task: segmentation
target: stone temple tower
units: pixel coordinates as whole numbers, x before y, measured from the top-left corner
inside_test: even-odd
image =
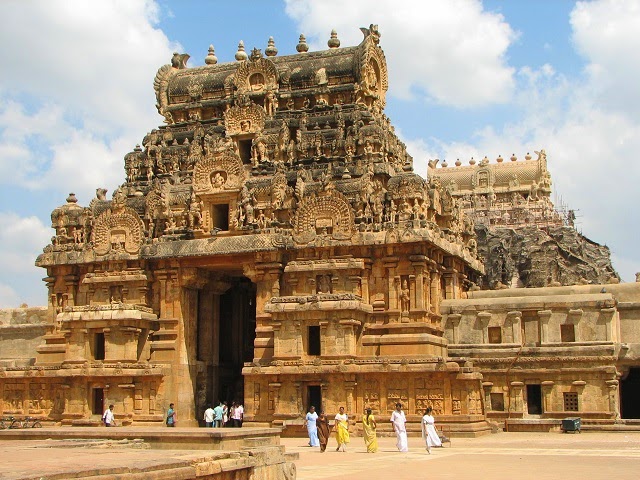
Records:
[[[81,207],[73,195],[51,215],[55,236],[36,263],[46,269],[52,327],[39,349],[34,369],[43,415],[73,425],[93,422],[105,404],[114,403],[123,423],[161,424],[167,403],[175,402],[182,424],[195,424],[208,404],[221,400],[244,402],[246,425],[296,425],[310,404],[332,413],[343,405],[351,415],[370,407],[384,417],[401,401],[410,422],[417,422],[426,407],[431,405],[441,421],[469,434],[486,431],[480,372],[464,357],[449,358],[440,311],[441,300],[462,298],[484,269],[477,256],[473,225],[449,190],[414,173],[412,160],[384,112],[389,75],[377,25],[369,26],[360,45],[344,48],[333,31],[326,51],[310,52],[302,34],[294,55],[280,56],[271,38],[264,53],[254,48],[249,54],[241,41],[235,62],[219,64],[211,46],[203,67],[187,68],[188,54],[174,54],[171,63],[160,68],[154,81],[158,109],[166,125],[151,131],[125,159],[126,180],[108,200],[102,188],[87,207]],[[26,399],[32,392],[16,373],[15,390]]]

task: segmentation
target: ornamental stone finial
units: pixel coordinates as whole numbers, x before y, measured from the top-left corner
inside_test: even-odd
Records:
[[[273,37],[271,35],[268,40],[268,44],[266,49],[265,50],[265,54],[270,57],[272,56],[276,56],[278,52],[278,50],[275,46],[275,42]]]
[[[205,63],[208,65],[215,65],[218,61],[217,56],[216,58],[215,53],[213,45],[210,45],[209,47],[207,56],[205,58]]]
[[[306,42],[306,39],[304,34],[300,34],[298,46],[297,44],[296,48],[297,52],[302,53],[306,53],[309,49],[309,48]]]
[[[340,41],[337,36],[337,33],[335,29],[333,29],[330,34],[330,38],[327,43],[330,49],[331,48],[338,48],[340,45]]]
[[[248,59],[248,56],[245,50],[244,42],[241,39],[238,45],[238,50],[235,55],[235,59],[238,61],[244,61]]]

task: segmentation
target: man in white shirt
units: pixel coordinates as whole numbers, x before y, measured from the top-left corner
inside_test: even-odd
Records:
[[[113,412],[114,406],[112,403],[104,413],[102,419],[104,424],[106,427],[115,426],[116,424]]]
[[[238,428],[242,427],[243,417],[243,411],[244,413],[243,407],[241,404],[237,404],[235,409],[233,412],[232,416],[233,422],[233,426]]]
[[[215,414],[214,409],[213,409],[210,404],[206,410],[205,409],[204,416],[204,420],[207,428],[208,427],[213,427],[213,425]]]
[[[396,409],[392,414],[390,420],[391,422],[397,437],[397,447],[400,452],[409,452],[408,443],[406,429],[405,425],[406,423],[406,418],[404,413],[402,410],[402,406],[400,403],[396,403]]]

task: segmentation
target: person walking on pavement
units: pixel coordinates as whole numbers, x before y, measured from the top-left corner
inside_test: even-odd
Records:
[[[166,425],[169,427],[175,427],[177,422],[177,414],[174,408],[174,404],[170,403],[168,411],[167,410]]]
[[[108,408],[104,413],[102,419],[105,426],[108,427],[114,426],[116,425],[115,418],[113,413],[114,405],[110,404]]]
[[[396,403],[396,409],[392,414],[390,420],[396,434],[397,440],[397,447],[400,452],[409,452],[408,443],[406,429],[406,418],[404,413],[402,410],[402,403]]]

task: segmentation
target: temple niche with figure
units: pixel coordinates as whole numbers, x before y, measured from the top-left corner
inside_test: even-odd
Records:
[[[427,405],[456,434],[475,435],[491,431],[486,417],[488,401],[507,391],[502,366],[521,342],[535,342],[534,322],[552,319],[548,326],[565,322],[541,299],[532,297],[524,310],[509,302],[507,293],[495,304],[473,291],[483,282],[484,267],[468,199],[436,174],[426,180],[413,171],[413,161],[384,112],[389,77],[377,26],[369,26],[360,45],[342,48],[334,31],[324,51],[310,52],[302,34],[294,55],[279,56],[272,38],[263,53],[255,47],[248,55],[241,41],[234,62],[219,64],[211,46],[203,66],[187,68],[188,54],[177,54],[157,72],[154,83],[158,111],[166,124],[152,131],[124,159],[126,179],[109,200],[103,187],[85,208],[72,193],[50,216],[55,234],[35,263],[47,271],[48,304],[45,329],[31,358],[23,353],[1,363],[2,414],[35,416],[64,425],[98,425],[104,406],[113,403],[121,424],[162,425],[168,403],[175,403],[181,425],[196,425],[207,405],[218,400],[238,400],[245,404],[245,425],[278,425],[297,433],[309,405],[334,413],[343,405],[354,419],[368,407],[383,418],[401,401],[414,432]],[[594,351],[609,355],[620,350],[621,336],[615,325],[625,319],[624,335],[633,336],[638,309],[631,305],[619,315],[612,295],[601,293],[574,305],[572,296],[563,296],[572,326],[577,324],[576,338],[605,335]],[[595,392],[602,381],[616,382],[615,360],[599,360],[605,375],[592,374],[583,380],[561,379]],[[483,345],[497,342],[498,327],[508,347],[502,359],[493,358]],[[508,407],[523,410],[523,379],[519,379]],[[477,188],[490,191],[492,172],[477,172]],[[632,345],[625,360],[627,372],[638,355]],[[544,328],[545,342],[555,342],[557,334]],[[546,375],[535,370],[535,351],[530,362],[540,381]],[[614,418],[617,405],[612,400],[610,413],[601,417]],[[598,399],[592,408],[605,408]],[[485,370],[492,380],[482,382]]]

